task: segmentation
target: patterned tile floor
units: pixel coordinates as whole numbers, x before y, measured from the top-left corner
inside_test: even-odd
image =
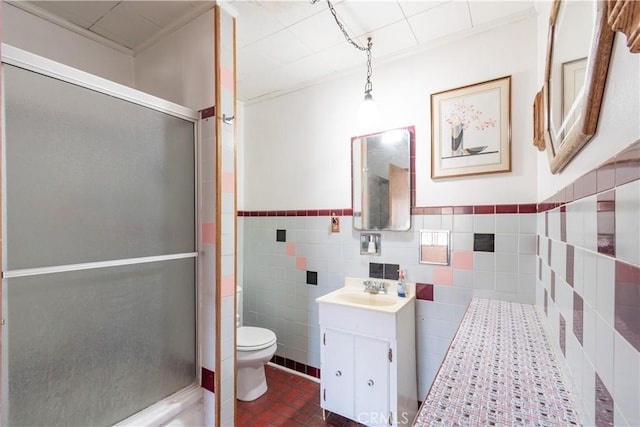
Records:
[[[495,425],[577,426],[580,421],[572,402],[572,397],[564,382],[541,322],[533,306],[506,302],[474,299],[465,316],[416,421],[416,426]]]
[[[322,410],[319,404],[320,388],[319,384],[302,377],[268,365],[265,367],[267,379],[268,390],[264,395],[252,402],[237,401],[237,425],[242,427],[255,426],[285,426],[290,427],[311,426],[325,426],[344,427],[359,426],[359,424],[335,414],[330,414],[324,422],[322,415]]]

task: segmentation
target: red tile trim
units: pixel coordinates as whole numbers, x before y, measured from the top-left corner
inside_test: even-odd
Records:
[[[201,373],[201,387],[215,394],[215,373],[212,371],[202,366]]]
[[[518,213],[518,205],[512,204],[510,205],[497,205],[495,206],[496,212],[494,212],[498,214],[502,213],[509,214]]]
[[[495,213],[495,206],[493,205],[486,205],[484,206],[474,206],[474,214],[491,214]]]
[[[524,204],[486,205],[437,206],[411,206],[411,215],[449,215],[490,214],[537,213],[541,205],[534,203],[526,203]],[[336,208],[334,209],[289,210],[251,211],[238,211],[238,216],[246,217],[261,216],[330,216],[334,215],[343,216],[353,216],[353,209],[349,208]],[[552,208],[558,205],[553,203]]]
[[[416,283],[416,298],[420,300],[430,301],[434,301],[434,285],[430,284]]]
[[[204,119],[215,116],[215,106],[213,106],[208,108],[207,108],[200,111],[201,119]]]
[[[561,349],[564,356],[566,357],[566,322],[561,313],[559,316],[559,345]]]
[[[537,206],[534,202],[529,204],[522,204],[518,205],[518,213],[536,213],[537,211]]]
[[[473,214],[474,212],[474,206],[454,206],[453,208],[453,212],[455,215],[466,214]]]

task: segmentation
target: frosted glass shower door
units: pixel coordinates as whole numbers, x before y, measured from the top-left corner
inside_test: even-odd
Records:
[[[3,307],[6,320],[3,331],[3,425],[65,425],[111,425],[188,386],[196,380],[196,351],[195,122],[106,94],[4,63],[3,67],[5,111],[3,230]]]

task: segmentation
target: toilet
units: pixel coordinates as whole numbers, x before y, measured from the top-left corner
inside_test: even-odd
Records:
[[[267,387],[264,366],[271,359],[275,353],[277,348],[277,339],[275,333],[268,329],[256,327],[245,326],[241,326],[242,298],[242,287],[237,287],[237,331],[236,338],[237,360],[237,399],[244,401],[251,401],[256,399],[262,395],[267,391]]]

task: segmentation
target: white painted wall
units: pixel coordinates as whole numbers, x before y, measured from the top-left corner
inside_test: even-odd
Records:
[[[626,45],[626,37],[620,33],[616,33],[613,51],[596,135],[586,145],[559,174],[553,175],[550,171],[547,152],[541,152],[538,156],[538,201],[544,200],[616,154],[629,145],[640,138],[640,55],[630,53]],[[546,53],[547,43],[549,8],[538,8],[539,16],[539,51]],[[539,73],[537,88],[542,87],[544,76],[544,64]],[[541,61],[545,61],[543,55]]]
[[[524,20],[389,63],[373,64],[373,94],[383,113],[380,129],[416,125],[416,148],[417,206],[424,206],[536,202],[536,151],[532,144],[532,104],[537,82],[537,21],[534,16]],[[239,210],[268,210],[351,207],[350,138],[359,134],[355,121],[358,106],[363,95],[365,65],[363,56],[362,72],[322,83],[281,97],[245,106],[244,173],[240,179],[245,181],[239,199]],[[430,177],[431,139],[430,114],[430,94],[499,77],[512,75],[512,173],[456,178],[433,181]]]
[[[174,32],[159,40],[151,46],[136,55],[134,60],[135,88],[196,110],[200,110],[213,106],[215,102],[214,39],[214,10],[210,9]]]
[[[128,86],[133,87],[133,56],[122,53],[35,16],[3,1],[0,5],[2,14],[2,42],[61,63]]]

